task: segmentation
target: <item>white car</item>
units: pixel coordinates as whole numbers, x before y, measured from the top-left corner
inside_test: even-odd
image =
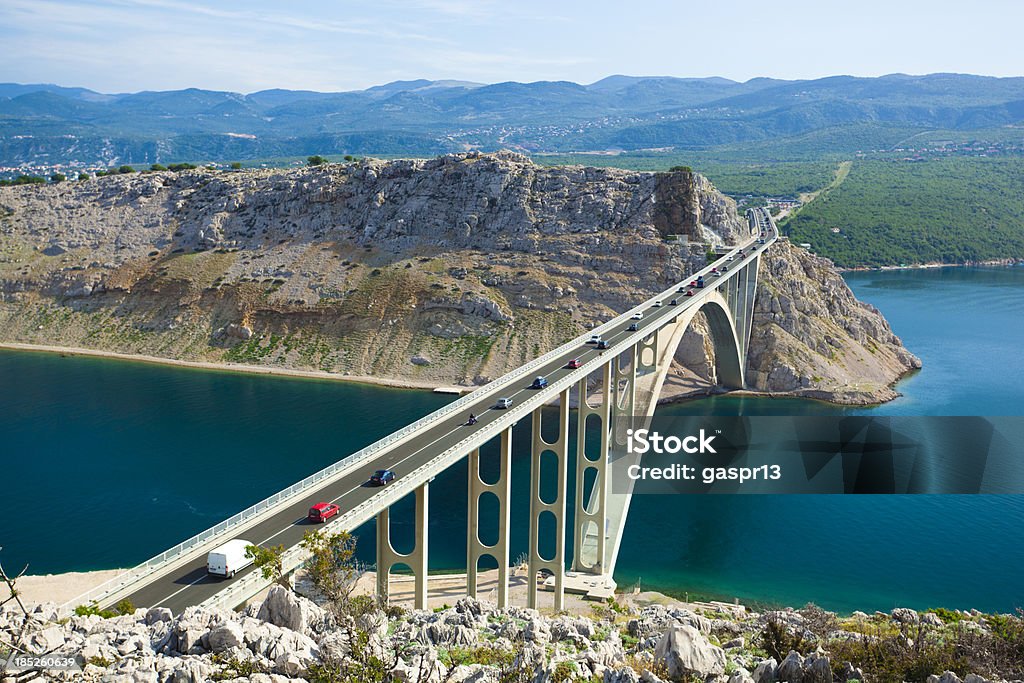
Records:
[[[635,312],[631,317],[631,319],[635,320],[639,320],[643,319],[643,313],[641,312]]]
[[[502,409],[506,409],[512,406],[512,398],[499,398],[495,404],[495,408]]]
[[[652,305],[654,307],[662,307],[663,305],[662,300],[655,300]]]
[[[590,338],[587,343],[595,343],[595,344],[601,341],[601,335],[599,334],[593,334]]]
[[[734,261],[734,257],[733,255],[729,255],[727,259],[727,261]]]

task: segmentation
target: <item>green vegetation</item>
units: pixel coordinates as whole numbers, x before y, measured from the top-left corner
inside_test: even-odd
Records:
[[[50,181],[54,183],[58,183],[66,181],[66,175],[61,173],[57,172],[50,175]]]
[[[101,609],[96,601],[92,601],[86,605],[80,605],[75,608],[74,613],[78,616],[88,616],[95,615],[106,619],[134,613],[136,608],[130,599],[123,599],[112,609]]]
[[[80,172],[78,175],[78,180],[81,181],[87,180],[91,177],[88,173],[84,172]]]
[[[307,164],[310,166],[318,166],[327,163],[327,159],[319,155],[315,155],[307,157]]]
[[[814,251],[845,267],[895,265],[931,262],[957,263],[1024,256],[1024,200],[1018,191],[1024,181],[1024,159],[1009,158],[997,159],[957,157],[918,162],[869,160],[854,161],[844,182],[807,205],[779,226],[797,243],[810,242]]]
[[[165,171],[169,169],[167,167],[163,165],[158,163],[155,163],[150,166],[150,170],[153,171]]]
[[[47,181],[45,178],[38,176],[33,176],[22,174],[12,180],[4,179],[0,179],[0,186],[13,186],[33,184],[43,184]]]
[[[290,588],[290,583],[283,570],[282,557],[285,549],[282,544],[270,547],[251,545],[246,546],[245,555],[254,560],[254,566],[260,569],[263,578]]]

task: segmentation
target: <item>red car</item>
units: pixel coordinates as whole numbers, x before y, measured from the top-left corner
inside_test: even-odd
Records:
[[[693,290],[688,290],[684,296],[691,297],[693,296]]]
[[[582,363],[580,359],[576,358],[569,361],[566,367],[570,369],[577,369],[581,367]]]
[[[307,520],[311,523],[323,523],[340,512],[340,506],[331,503],[321,502],[311,507],[308,513]]]

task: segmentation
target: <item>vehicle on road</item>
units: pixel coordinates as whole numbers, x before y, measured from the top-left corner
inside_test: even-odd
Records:
[[[727,259],[727,261],[731,261],[730,262],[735,260],[735,258],[733,255],[729,255]],[[743,253],[741,252],[740,252],[741,254]]]
[[[236,573],[252,565],[255,560],[251,557],[247,557],[246,552],[247,547],[255,544],[243,539],[232,539],[208,553],[207,562],[207,574],[229,578],[233,578]]]
[[[384,486],[395,480],[396,476],[394,471],[386,469],[381,469],[376,471],[369,477],[369,484],[376,486]]]
[[[533,381],[530,386],[531,389],[541,389],[548,386],[548,380],[543,376],[537,376]]]
[[[340,507],[336,504],[324,502],[320,502],[310,507],[307,517],[308,522],[313,523],[323,523],[340,512]]]
[[[596,348],[600,350],[605,350],[609,348],[610,348],[610,343],[606,340],[601,339],[603,340],[599,341]]]
[[[635,312],[631,317],[631,319],[636,320],[642,320],[643,318],[643,313],[641,312]]]
[[[699,288],[703,288],[704,286],[704,281],[703,276],[700,276],[696,281],[696,287]]]
[[[693,290],[690,290],[686,292],[685,296],[688,297],[692,297],[693,295]]]
[[[494,407],[498,409],[506,409],[512,406],[513,402],[511,398],[499,398],[496,403]]]
[[[475,416],[476,415],[471,413],[466,423],[467,426],[472,426],[478,423],[478,418]]]
[[[590,338],[587,342],[588,343],[598,343],[601,339],[601,335],[599,334],[592,334]]]
[[[661,307],[663,306],[662,300],[658,299],[660,300],[655,300],[652,305],[652,307],[656,307],[654,308]]]
[[[671,300],[669,305],[674,306],[678,305],[678,300],[674,298],[674,299]]]
[[[722,269],[722,272],[727,272],[728,268],[726,265],[723,265]]]
[[[575,358],[568,362],[566,367],[569,369],[577,369],[582,366],[582,362],[579,358]]]
[[[711,272],[713,274],[718,272],[718,271],[717,267],[712,267]]]
[[[633,332],[634,331],[638,331],[639,328],[637,323],[631,323],[629,326],[627,331]]]

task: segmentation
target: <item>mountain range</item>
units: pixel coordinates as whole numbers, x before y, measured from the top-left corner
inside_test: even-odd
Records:
[[[431,154],[458,150],[510,148],[526,152],[629,150],[657,148],[704,149],[726,144],[749,143],[845,127],[886,126],[925,130],[975,130],[1024,124],[1024,78],[997,78],[958,74],[892,75],[874,78],[841,76],[799,81],[757,78],[742,83],[723,78],[638,77],[614,75],[588,85],[562,81],[484,84],[461,81],[399,81],[358,91],[328,93],[277,89],[244,94],[196,89],[112,94],[46,84],[0,84],[0,167],[27,164],[102,164],[255,159],[313,154]]]

